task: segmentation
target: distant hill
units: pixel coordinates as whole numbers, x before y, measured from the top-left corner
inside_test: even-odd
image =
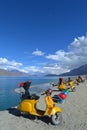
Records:
[[[63,73],[59,75],[55,74],[48,74],[45,76],[70,76],[83,75],[87,75],[87,64],[83,65],[78,68],[74,69],[69,72]]]
[[[16,70],[7,71],[9,70],[0,69],[0,76],[29,76],[29,74]]]
[[[47,76],[59,76],[56,74],[46,74],[48,75],[44,75]]]
[[[86,64],[84,65],[83,65],[78,68],[72,70],[69,72],[59,74],[61,75],[53,74],[48,74],[44,76],[69,76],[82,75],[87,75],[87,64]],[[4,69],[0,69],[0,76],[32,76],[30,74],[22,72],[17,70],[13,70],[9,71]]]
[[[59,76],[68,76],[81,75],[87,75],[87,64],[86,64],[84,65],[83,65],[78,68],[74,69],[69,72],[60,74]]]

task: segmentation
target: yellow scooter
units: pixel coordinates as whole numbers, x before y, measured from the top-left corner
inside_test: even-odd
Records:
[[[46,98],[45,96],[46,104],[46,110],[45,111],[41,110],[40,110],[35,106],[37,106],[37,102],[39,102],[39,96],[35,95],[31,95],[31,98],[30,99],[26,99],[22,100],[18,106],[18,110],[22,111],[20,112],[28,113],[35,116],[41,116],[39,117],[48,115],[51,119],[51,123],[55,125],[61,124],[60,123],[62,120],[62,113],[61,115],[62,111],[61,108],[60,108],[57,106],[55,106],[53,101],[50,95],[48,95],[47,94],[49,94],[49,93],[51,89],[49,90],[46,91],[46,92]]]

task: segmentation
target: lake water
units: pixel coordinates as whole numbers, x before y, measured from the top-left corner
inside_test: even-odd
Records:
[[[18,83],[20,82],[24,82],[28,80],[32,81],[31,82],[30,92],[35,93],[41,93],[41,91],[43,91],[47,89],[46,87],[48,86],[41,87],[44,86],[41,84],[45,83],[49,83],[49,87],[51,82],[56,82],[58,81],[58,77],[0,77],[0,111],[3,110],[5,110],[11,107],[17,106],[20,101],[20,97],[19,94],[14,91],[17,87],[18,89]]]

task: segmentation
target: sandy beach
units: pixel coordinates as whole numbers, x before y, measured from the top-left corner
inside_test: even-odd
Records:
[[[9,110],[1,111],[0,112],[0,130],[47,130],[54,130],[52,129],[59,130],[87,130],[87,79],[86,81],[81,83],[77,86],[76,87],[76,92],[69,92],[69,94],[65,100],[65,102],[61,104],[56,103],[56,105],[60,107],[62,110],[62,119],[63,117],[61,124],[56,126],[51,124],[48,117],[40,117],[39,119],[35,119],[34,117],[27,114],[24,116],[20,115],[18,110],[17,112],[17,109],[13,107],[8,109]],[[42,109],[45,109],[46,105],[45,107],[44,95],[40,96],[40,101],[37,106],[38,107]],[[56,91],[55,90],[57,90],[57,86],[56,86],[52,88],[54,91],[53,90],[52,96],[59,93]]]

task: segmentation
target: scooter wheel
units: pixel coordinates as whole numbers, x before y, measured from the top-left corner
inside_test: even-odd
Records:
[[[74,88],[73,87],[72,92],[76,92],[76,88]]]
[[[53,125],[57,125],[61,124],[62,120],[62,114],[57,112],[58,113],[54,113],[56,114],[51,116],[51,120]]]

